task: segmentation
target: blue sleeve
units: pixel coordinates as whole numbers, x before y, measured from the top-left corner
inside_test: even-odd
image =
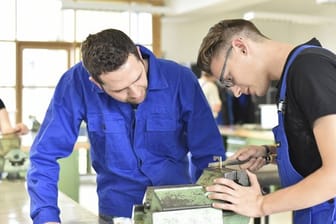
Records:
[[[57,203],[58,199],[58,186],[59,172],[60,168],[57,160],[69,156],[72,152],[78,133],[81,122],[82,106],[82,98],[79,93],[81,88],[79,82],[73,80],[72,72],[68,72],[62,77],[55,90],[54,95],[46,112],[44,120],[30,150],[30,166],[27,175],[27,181],[28,191],[30,198],[30,213],[31,217],[35,223],[54,222],[61,222],[59,217],[60,211]]]
[[[207,167],[209,162],[213,162],[213,156],[220,156],[225,160],[225,152],[223,140],[209,106],[197,79],[195,75],[187,69],[181,79],[182,85],[180,85],[180,96],[181,104],[184,105],[184,114],[183,118],[187,124],[187,132],[188,146],[191,153],[191,160],[195,168],[195,178],[197,179],[202,174],[203,169]]]

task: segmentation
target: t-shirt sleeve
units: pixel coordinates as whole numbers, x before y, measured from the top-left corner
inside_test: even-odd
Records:
[[[293,64],[292,70],[293,68],[292,84],[291,86],[293,90],[295,99],[305,115],[311,127],[313,127],[315,120],[323,116],[331,114],[336,114],[336,102],[335,104],[336,96],[336,57],[328,52],[327,55],[315,54],[303,54],[302,56],[298,56],[297,60]]]
[[[6,108],[5,107],[5,105],[1,99],[0,100],[0,109]]]

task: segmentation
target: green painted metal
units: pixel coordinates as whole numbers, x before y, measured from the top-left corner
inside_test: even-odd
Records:
[[[248,186],[249,183],[247,175],[244,171],[225,168],[224,167],[206,168],[196,184],[184,185],[174,185],[166,186],[148,187],[142,205],[135,205],[133,209],[133,218],[134,224],[157,224],[166,223],[203,224],[205,220],[215,224],[219,223],[232,224],[248,224],[251,218],[239,215],[230,211],[222,211],[211,207],[212,202],[206,195],[205,187],[211,184],[215,178],[224,177],[232,179],[244,186]]]
[[[59,190],[74,200],[74,201],[79,202],[79,187],[80,183],[79,164],[79,155],[78,150],[73,150],[73,152],[68,157],[57,160],[60,166],[60,170],[58,186]]]
[[[16,134],[7,134],[0,137],[0,173],[2,177],[4,173],[7,179],[20,179],[25,178],[26,174],[29,164],[28,153],[21,151],[21,141],[20,137]]]

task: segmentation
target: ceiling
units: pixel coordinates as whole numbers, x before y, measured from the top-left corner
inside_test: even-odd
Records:
[[[187,19],[201,18],[206,16],[222,14],[224,18],[226,14],[237,14],[243,16],[248,12],[254,12],[254,17],[259,19],[270,20],[283,20],[295,23],[317,24],[328,23],[336,23],[336,0],[159,0],[165,2],[165,5],[161,6],[156,6],[142,3],[146,0],[123,0],[62,0],[63,8],[93,9],[104,10],[123,10],[142,11],[154,13],[162,15],[164,19],[189,18]],[[155,0],[147,0],[149,3]],[[325,2],[322,4],[317,2]]]
[[[165,15],[166,18],[173,17],[187,17],[191,18],[207,16],[213,14],[221,14],[225,15],[225,13],[230,14],[242,14],[242,16],[247,12],[255,12],[255,16],[260,19],[279,20],[286,20],[299,23],[323,23],[327,22],[336,23],[336,0],[260,0],[187,0],[166,0],[166,4],[173,10]],[[318,3],[319,1],[324,3]]]

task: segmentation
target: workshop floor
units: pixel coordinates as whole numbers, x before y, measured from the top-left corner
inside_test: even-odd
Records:
[[[95,175],[81,175],[80,180],[79,202],[82,206],[93,212],[95,214],[97,214],[98,208],[98,201],[96,191]],[[285,212],[287,213],[281,213],[268,217],[268,222],[263,218],[262,217],[260,221],[257,221],[251,220],[250,224],[290,224],[292,223],[291,219],[292,217],[290,212]]]

